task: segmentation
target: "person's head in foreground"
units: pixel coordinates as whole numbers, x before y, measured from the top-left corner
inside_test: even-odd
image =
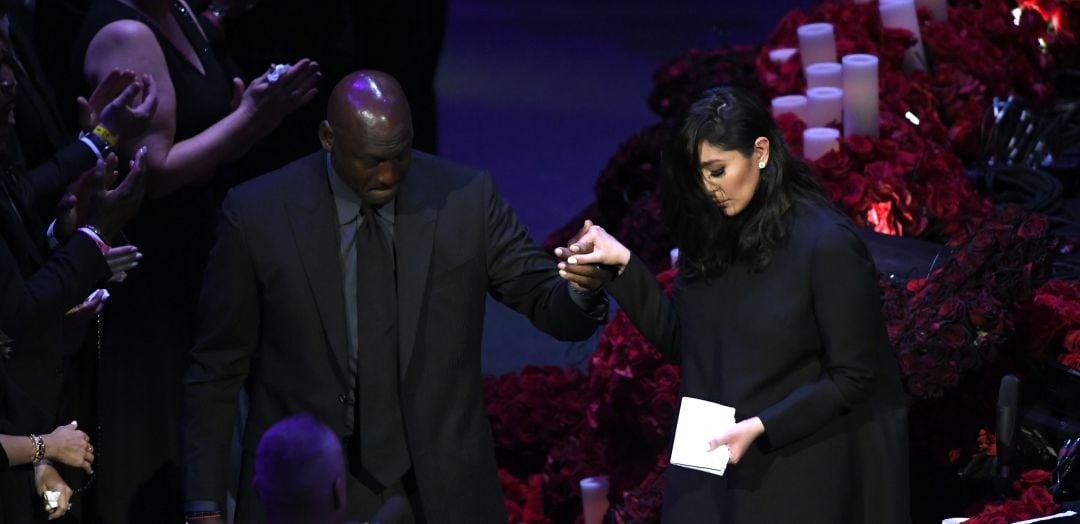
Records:
[[[253,486],[266,512],[268,521],[273,524],[294,523],[317,524],[343,521],[346,504],[345,475],[345,460],[339,440],[333,431],[307,413],[286,418],[273,425],[262,437],[257,447]]]
[[[719,275],[737,261],[745,261],[756,271],[767,266],[774,252],[787,238],[784,213],[799,201],[827,203],[806,164],[790,153],[768,109],[752,95],[740,89],[725,86],[708,90],[693,104],[677,126],[663,157],[663,208],[665,219],[680,250],[679,268],[689,277]]]

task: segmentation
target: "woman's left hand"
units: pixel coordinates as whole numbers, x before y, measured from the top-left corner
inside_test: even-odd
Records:
[[[34,467],[36,492],[41,499],[41,503],[46,506],[46,513],[49,515],[48,520],[53,520],[62,517],[70,508],[70,502],[73,492],[63,479],[57,470],[50,464],[43,462]],[[45,492],[47,491],[59,492],[59,497],[57,506],[53,509],[49,509],[46,503]]]
[[[736,424],[718,437],[713,439],[708,442],[709,451],[713,451],[722,445],[727,445],[729,449],[729,463],[734,464],[738,463],[742,458],[749,447],[765,430],[763,423],[758,417],[752,417]]]

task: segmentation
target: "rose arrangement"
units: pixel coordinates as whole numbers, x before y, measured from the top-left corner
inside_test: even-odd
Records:
[[[1043,354],[1052,348],[1061,348],[1061,353],[1055,357],[1057,362],[1072,369],[1080,371],[1080,281],[1068,282],[1054,279],[1036,290],[1034,300],[1019,307],[1017,314],[1022,319],[1025,348],[1028,353],[1035,355]]]
[[[897,353],[897,361],[909,393],[917,398],[939,397],[947,390],[958,386],[964,373],[994,358],[1014,331],[1013,306],[1031,301],[1035,290],[1049,278],[1053,241],[1048,235],[1046,217],[1026,213],[1016,206],[1006,206],[991,218],[961,247],[938,264],[927,277],[908,280],[903,287],[891,284],[883,293],[883,310],[891,342]]]
[[[1014,484],[1014,488],[1019,494],[1018,498],[998,503],[987,504],[981,511],[965,522],[972,524],[1006,524],[1045,516],[1056,512],[1060,506],[1056,503],[1047,488],[1051,481],[1052,477],[1050,472],[1043,470],[1030,470],[1021,474]]]

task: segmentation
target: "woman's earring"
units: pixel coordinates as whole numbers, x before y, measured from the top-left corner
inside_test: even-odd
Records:
[[[766,162],[763,161],[758,164],[759,169],[764,169],[766,165]]]

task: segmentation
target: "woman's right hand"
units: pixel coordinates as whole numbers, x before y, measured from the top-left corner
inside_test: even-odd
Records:
[[[555,254],[563,262],[559,262],[560,276],[587,289],[594,289],[612,279],[623,271],[630,261],[630,250],[599,226],[586,219],[579,237],[573,240],[570,246],[556,249]]]
[[[249,113],[260,127],[266,127],[267,131],[275,127],[284,117],[312,100],[317,92],[316,86],[321,78],[318,64],[310,59],[302,59],[272,80],[273,66],[265,73],[251,82],[243,91],[237,109]]]
[[[93,447],[89,441],[89,436],[82,431],[77,429],[77,421],[67,425],[58,427],[52,432],[47,435],[42,435],[46,450],[46,458],[74,467],[81,468],[89,474],[93,473],[91,466],[94,459]]]

